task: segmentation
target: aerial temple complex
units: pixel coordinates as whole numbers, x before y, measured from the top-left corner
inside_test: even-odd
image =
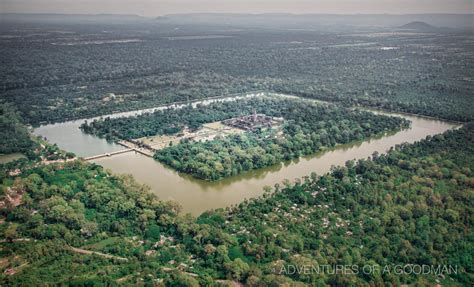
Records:
[[[283,122],[283,118],[276,118],[262,114],[257,114],[255,110],[252,115],[242,116],[225,120],[222,121],[222,124],[236,128],[248,131],[253,131],[260,128],[271,128],[274,126],[279,125]]]

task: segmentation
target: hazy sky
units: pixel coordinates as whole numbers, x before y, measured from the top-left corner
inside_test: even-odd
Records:
[[[173,13],[208,12],[260,13],[278,12],[291,13],[329,13],[344,14],[367,13],[391,13],[395,14],[412,13],[473,13],[474,0],[103,0],[99,1],[85,0],[0,0],[0,12],[37,13],[84,13],[91,14],[104,13],[137,14],[145,16],[155,16]]]

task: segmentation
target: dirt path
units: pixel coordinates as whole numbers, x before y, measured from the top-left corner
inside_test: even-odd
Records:
[[[128,261],[128,259],[124,257],[121,257],[94,251],[84,249],[76,248],[68,245],[68,249],[76,253],[90,255],[97,255],[106,258],[111,259],[115,259],[123,261]],[[31,239],[29,238],[16,238],[18,239],[13,239],[12,242],[31,241]],[[3,240],[0,240],[0,243],[4,243],[9,242],[9,241],[5,239],[1,239]]]
[[[109,259],[115,259],[123,261],[128,261],[128,259],[124,257],[121,257],[103,253],[89,250],[77,248],[69,246],[69,249],[74,252],[76,253],[83,254],[92,255],[96,255]]]
[[[29,241],[31,241],[31,239],[29,238],[16,238],[18,239],[13,239],[10,241],[6,239],[4,239],[0,240],[0,243],[13,242]]]

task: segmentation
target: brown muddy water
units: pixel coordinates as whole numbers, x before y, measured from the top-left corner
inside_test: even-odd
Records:
[[[202,181],[177,172],[150,158],[140,154],[131,152],[100,159],[93,161],[116,173],[123,173],[132,174],[138,182],[148,185],[155,194],[162,200],[175,200],[181,204],[184,212],[198,215],[206,210],[226,207],[263,194],[263,187],[272,186],[287,179],[291,181],[308,175],[313,172],[320,174],[328,172],[333,165],[343,165],[347,160],[366,158],[370,156],[375,152],[384,153],[394,146],[405,142],[410,143],[423,139],[429,135],[439,134],[459,126],[459,124],[433,119],[410,115],[375,111],[375,113],[403,117],[411,121],[411,125],[409,129],[394,133],[385,134],[371,139],[338,146],[329,150],[278,165],[248,172],[221,180],[213,182]],[[80,156],[89,156],[123,149],[120,146],[81,132],[78,127],[84,120],[75,121],[43,126],[35,129],[34,134],[45,136],[51,143],[57,143],[60,148],[73,152]],[[113,116],[129,116],[140,112],[118,114]]]

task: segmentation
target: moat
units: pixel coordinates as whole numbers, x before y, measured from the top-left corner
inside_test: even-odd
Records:
[[[126,173],[131,174],[140,182],[146,184],[163,200],[175,200],[182,205],[183,211],[197,215],[208,209],[221,208],[239,203],[246,199],[257,197],[264,193],[263,187],[273,185],[287,179],[291,181],[308,175],[312,172],[322,174],[329,171],[332,165],[342,165],[348,160],[366,158],[370,156],[375,152],[383,153],[395,145],[406,142],[411,143],[423,139],[429,135],[434,135],[459,126],[458,124],[418,116],[377,111],[377,113],[403,117],[413,122],[409,129],[383,135],[371,139],[338,146],[334,148],[313,155],[266,168],[248,172],[221,180],[213,182],[202,181],[179,173],[144,155],[133,152],[118,154],[111,157],[101,158],[93,161],[116,173]],[[50,142],[55,143],[62,149],[73,152],[80,156],[85,157],[122,150],[123,147],[93,136],[84,134],[78,127],[85,120],[79,120],[64,123],[42,126],[34,130],[35,134],[45,136]],[[154,110],[148,109],[135,112],[116,114],[111,116],[128,116]],[[208,103],[215,100],[205,100],[197,103]],[[219,100],[233,100],[229,98]],[[167,106],[155,108],[162,109]]]

